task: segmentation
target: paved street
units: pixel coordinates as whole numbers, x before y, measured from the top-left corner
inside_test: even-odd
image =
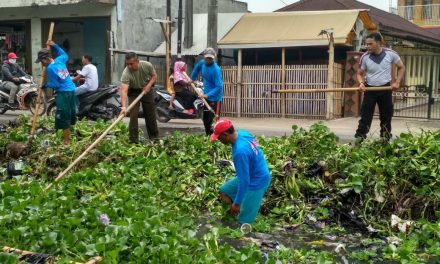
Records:
[[[315,120],[285,119],[267,118],[230,118],[237,129],[245,129],[251,131],[254,135],[277,136],[288,135],[292,132],[291,126],[296,125],[309,129],[311,125],[319,121]],[[405,118],[393,118],[393,134],[398,135],[401,133],[410,131],[418,134],[421,130],[436,130],[440,129],[440,120],[413,119]],[[345,118],[327,121],[323,121],[342,141],[346,142],[352,140],[358,123],[358,118],[353,118]],[[172,120],[167,123],[158,123],[161,135],[175,131],[181,131],[193,133],[203,133],[203,125],[201,120]],[[19,111],[13,112],[8,111],[5,115],[0,115],[0,122],[14,119],[20,114],[31,114],[28,112]],[[374,138],[379,137],[379,120],[375,117],[370,134]],[[139,124],[142,129],[145,130],[144,120],[140,118]],[[125,117],[124,122],[128,123],[129,119]]]

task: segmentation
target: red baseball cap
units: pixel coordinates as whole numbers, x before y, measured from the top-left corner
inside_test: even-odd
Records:
[[[17,59],[18,57],[14,52],[10,52],[9,54],[8,52],[8,59]]]
[[[219,136],[230,128],[231,128],[233,124],[232,123],[231,121],[225,118],[221,118],[215,123],[213,129],[213,133],[210,138],[211,141],[215,141]]]

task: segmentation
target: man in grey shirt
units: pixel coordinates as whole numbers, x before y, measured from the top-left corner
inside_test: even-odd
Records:
[[[365,139],[370,129],[376,104],[377,104],[379,109],[380,129],[380,136],[387,143],[392,136],[391,131],[391,122],[393,114],[392,90],[380,91],[366,91],[366,87],[373,86],[377,87],[384,86],[391,86],[393,91],[399,88],[405,72],[405,68],[398,54],[392,50],[381,46],[382,42],[382,36],[378,33],[374,32],[367,36],[366,41],[369,50],[361,56],[360,63],[360,67],[357,73],[357,77],[360,84],[360,88],[364,93],[364,97],[361,109],[361,118],[355,136],[359,141]],[[396,80],[393,82],[392,73],[392,65],[396,65],[398,72]]]
[[[82,79],[86,80],[85,81],[81,86],[77,87],[75,91],[75,95],[78,95],[97,90],[99,83],[98,75],[96,66],[91,63],[92,62],[92,58],[91,56],[86,54],[82,56],[83,70],[79,71],[77,76],[72,79],[75,83],[76,82]]]

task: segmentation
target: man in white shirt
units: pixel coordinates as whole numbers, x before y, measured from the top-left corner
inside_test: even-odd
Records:
[[[86,81],[81,86],[77,87],[75,91],[75,95],[78,95],[97,90],[99,82],[97,70],[96,66],[91,63],[92,62],[92,58],[91,56],[86,54],[87,55],[83,55],[82,60],[83,66],[82,70],[78,72],[79,74],[71,80],[75,82],[79,81],[79,80],[83,79]]]

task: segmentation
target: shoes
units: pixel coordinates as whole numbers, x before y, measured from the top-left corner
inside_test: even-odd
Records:
[[[190,109],[186,110],[186,109],[182,112],[189,115],[193,115],[195,111],[193,110],[195,109]]]
[[[7,106],[9,109],[19,109],[19,107],[18,103],[14,103],[16,102],[12,103],[8,103]]]

